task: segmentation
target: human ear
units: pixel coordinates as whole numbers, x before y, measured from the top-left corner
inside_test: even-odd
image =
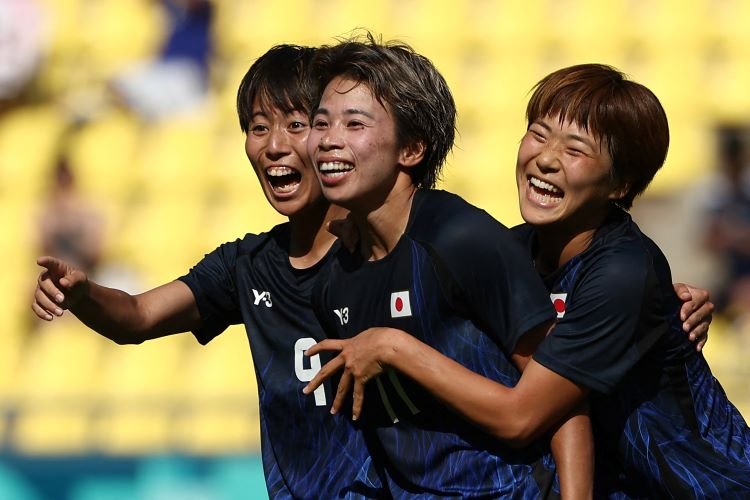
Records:
[[[623,198],[627,195],[630,190],[630,184],[624,184],[622,185],[613,187],[613,188],[609,195],[609,200],[617,201]]]
[[[406,167],[413,167],[419,164],[423,160],[426,149],[424,142],[420,140],[411,143],[401,148],[399,155],[399,165]]]

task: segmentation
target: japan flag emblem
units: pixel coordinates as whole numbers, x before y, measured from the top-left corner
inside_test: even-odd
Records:
[[[396,292],[391,293],[390,306],[391,318],[412,316],[408,290],[404,291]]]
[[[557,318],[563,318],[565,314],[566,308],[566,303],[567,293],[551,293],[550,298],[557,314]]]

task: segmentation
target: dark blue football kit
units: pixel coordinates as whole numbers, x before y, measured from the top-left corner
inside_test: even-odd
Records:
[[[283,224],[262,235],[247,235],[241,240],[223,244],[199,262],[182,280],[193,292],[202,320],[202,327],[193,334],[204,345],[232,324],[244,323],[248,334],[258,385],[261,428],[261,445],[265,476],[270,498],[382,498],[376,486],[378,479],[366,475],[374,470],[369,466],[369,455],[360,432],[344,417],[330,415],[336,381],[329,381],[307,397],[301,391],[330,357],[326,353],[309,358],[303,354],[310,346],[326,337],[311,308],[310,295],[316,277],[328,263],[333,250],[315,266],[302,270],[293,268],[289,261],[289,224]]]
[[[558,314],[558,323],[552,332],[540,345],[533,359],[555,372],[591,390],[591,408],[596,450],[596,496],[602,498],[750,498],[750,429],[712,374],[702,354],[698,353],[683,331],[679,313],[681,303],[673,290],[671,273],[666,258],[652,240],[643,235],[627,213],[613,208],[607,222],[597,230],[589,248],[549,275],[543,277]],[[531,255],[535,254],[535,231],[529,224],[513,229]]]
[[[526,255],[509,230],[481,210],[445,191],[418,190],[415,194],[406,231],[389,255],[377,261],[367,261],[342,249],[321,276],[313,296],[314,308],[330,337],[350,338],[371,327],[395,327],[407,332],[466,367],[506,386],[515,386],[520,374],[509,358],[521,336],[533,328],[552,321],[555,315],[543,286]],[[509,448],[468,422],[417,384],[391,369],[367,383],[363,409],[358,424],[362,427],[375,463],[382,472],[394,498],[431,498],[437,496],[464,498],[541,498],[559,495],[554,466],[546,440],[521,450]]]

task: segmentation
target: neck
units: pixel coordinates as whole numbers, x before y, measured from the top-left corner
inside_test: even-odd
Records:
[[[537,251],[534,257],[535,264],[540,273],[547,274],[556,270],[587,249],[590,245],[597,230],[605,221],[609,212],[608,208],[597,212],[602,215],[592,216],[586,220],[577,219],[573,224],[568,221],[542,226],[536,226],[537,242]]]
[[[378,260],[389,254],[396,245],[405,231],[409,218],[412,200],[417,188],[407,176],[408,181],[396,184],[387,197],[376,209],[353,212],[353,218],[359,230],[361,239],[361,250],[363,257],[369,260]]]
[[[303,214],[294,216],[289,218],[290,226],[290,244],[289,253],[291,265],[296,268],[303,269],[313,266],[323,258],[330,248],[336,237],[327,231],[328,222],[335,219],[342,219],[346,217],[346,210],[326,202],[322,202],[313,208],[305,210]]]

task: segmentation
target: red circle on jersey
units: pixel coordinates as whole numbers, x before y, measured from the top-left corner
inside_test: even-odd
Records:
[[[403,308],[403,301],[401,297],[397,297],[395,301],[395,307],[396,311],[401,312]]]
[[[556,311],[556,312],[561,313],[565,312],[565,301],[559,298],[554,300],[553,305]]]

